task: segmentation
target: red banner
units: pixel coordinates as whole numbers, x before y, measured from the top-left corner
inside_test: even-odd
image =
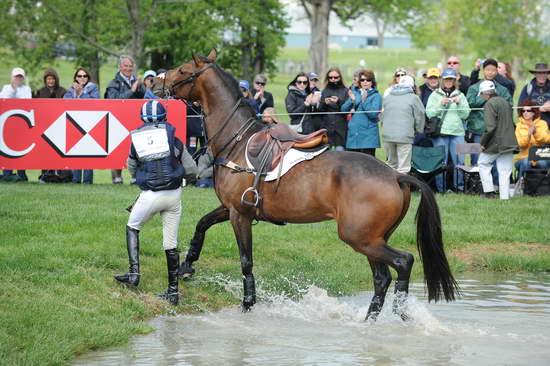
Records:
[[[125,169],[131,141],[129,132],[141,126],[140,110],[145,100],[49,99],[0,99],[0,169]],[[161,100],[167,111],[167,120],[176,127],[176,134],[185,145],[186,121],[186,107],[182,101],[170,100]]]

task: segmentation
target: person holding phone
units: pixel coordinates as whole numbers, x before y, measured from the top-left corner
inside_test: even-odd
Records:
[[[348,98],[341,108],[341,111],[346,112],[354,108],[356,112],[353,116],[348,124],[347,142],[346,148],[351,151],[356,151],[368,154],[374,157],[376,148],[380,148],[379,128],[378,126],[379,112],[382,106],[382,99],[376,87],[375,73],[371,70],[359,70],[358,77],[354,88],[348,90]]]
[[[321,95],[319,110],[323,112],[329,112],[324,116],[322,128],[326,128],[328,132],[329,144],[337,151],[345,151],[347,130],[346,115],[341,113],[341,107],[348,98],[348,90],[344,82],[340,69],[336,67],[331,67],[327,72],[325,78],[325,87]]]
[[[63,97],[64,99],[99,99],[99,89],[96,83],[93,82],[90,74],[86,68],[78,67],[73,77],[73,82],[70,88],[69,87]],[[81,183],[86,184],[93,184],[93,170],[89,169],[83,170],[78,169],[76,170],[72,170],[72,183],[79,184]]]

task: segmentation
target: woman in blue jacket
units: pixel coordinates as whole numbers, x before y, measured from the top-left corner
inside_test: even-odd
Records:
[[[378,122],[380,112],[382,104],[382,98],[376,88],[376,82],[374,72],[370,70],[360,70],[359,77],[356,85],[350,89],[348,93],[349,97],[341,107],[341,111],[346,112],[354,109],[356,113],[354,113],[352,118],[348,124],[347,142],[346,145],[347,150],[362,152],[370,155],[375,156],[376,148],[380,148],[380,142]]]

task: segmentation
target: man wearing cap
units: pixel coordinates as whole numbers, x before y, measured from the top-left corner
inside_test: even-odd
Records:
[[[487,101],[484,106],[483,110],[485,121],[485,130],[480,141],[482,153],[480,154],[478,163],[479,167],[479,172],[483,187],[484,197],[489,198],[495,198],[494,185],[491,170],[495,160],[498,172],[499,194],[501,200],[507,200],[509,197],[509,188],[510,176],[512,171],[514,151],[518,148],[514,130],[513,114],[511,104],[496,93],[496,86],[493,81],[485,80],[480,83],[479,88],[479,96]]]
[[[19,98],[23,99],[28,98],[32,98],[31,88],[25,84],[25,71],[21,68],[16,67],[12,71],[11,76],[11,80],[10,84],[4,85],[0,93],[0,98]]]
[[[135,63],[132,57],[123,54],[119,59],[119,70],[115,75],[114,79],[107,86],[104,97],[106,99],[142,99],[145,94],[145,87],[141,79],[138,79],[134,72]],[[112,176],[112,182],[115,184],[122,184],[123,182],[121,171],[120,169],[111,170]]]
[[[384,144],[387,156],[387,164],[401,173],[408,174],[411,168],[412,149],[412,145],[415,135],[423,132],[425,124],[425,109],[420,99],[414,92],[414,79],[409,75],[405,75],[400,78],[399,83],[393,86],[391,91],[388,96],[383,99],[383,111],[381,119],[383,124],[382,133]]]
[[[16,67],[12,69],[11,76],[11,80],[10,84],[4,85],[0,93],[0,98],[14,98],[21,99],[32,98],[32,92],[30,87],[25,84],[25,71],[21,68]],[[25,170],[18,170],[17,176],[13,174],[13,170],[4,170],[0,180],[16,182],[19,181],[29,181]]]
[[[447,61],[447,68],[453,69],[457,74],[458,75],[458,79],[459,90],[465,95],[466,95],[469,88],[472,83],[470,77],[467,76],[460,73],[460,59],[456,56],[450,56],[448,60]]]
[[[252,95],[256,102],[258,106],[260,114],[264,112],[266,108],[274,108],[274,102],[273,95],[269,92],[265,91],[265,88],[267,81],[266,75],[259,74],[254,77],[254,85],[252,91]]]
[[[179,255],[177,248],[178,233],[181,214],[181,190],[182,180],[186,172],[185,167],[189,167],[185,162],[185,148],[183,144],[175,135],[175,129],[166,119],[166,110],[158,100],[145,102],[141,108],[141,118],[145,124],[130,133],[132,142],[127,163],[129,172],[136,179],[136,183],[142,191],[131,209],[126,229],[126,237],[129,262],[129,271],[125,274],[113,276],[116,280],[126,285],[138,286],[140,279],[139,248],[139,232],[152,216],[159,212],[162,218],[163,232],[163,246],[166,255],[168,274],[168,290],[160,296],[174,305],[178,305],[178,277]]]
[[[302,134],[309,134],[321,129],[323,121],[323,115],[318,113],[320,112],[319,106],[320,108],[321,89],[318,87],[319,77],[315,72],[310,72],[308,76],[310,91],[310,95],[309,99],[310,105],[310,111],[308,112],[315,113],[308,116],[310,117],[303,120]]]
[[[425,108],[427,106],[428,99],[432,92],[438,88],[439,84],[439,80],[441,73],[438,68],[429,68],[426,73],[426,82],[419,87],[420,94],[420,98]]]
[[[467,141],[472,142],[479,143],[482,135],[485,131],[484,112],[479,109],[483,108],[487,100],[479,95],[479,88],[484,79],[470,86],[467,95],[467,100],[469,105],[472,110],[467,121],[467,132],[468,136]],[[498,74],[498,64],[496,60],[492,59],[486,59],[483,64],[483,71],[485,81],[494,81],[496,94],[504,98],[512,106],[512,98],[507,88],[494,80]],[[476,165],[479,154],[471,154],[471,164]]]
[[[546,63],[537,63],[534,69],[528,70],[535,76],[522,90],[519,99],[519,106],[526,101],[524,100],[530,99],[536,105],[540,106],[540,115],[543,120],[545,120],[550,128],[550,82],[549,78],[550,73],[550,69]]]

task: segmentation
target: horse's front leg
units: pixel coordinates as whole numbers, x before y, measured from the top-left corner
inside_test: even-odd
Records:
[[[188,279],[193,275],[195,271],[191,264],[199,259],[203,245],[206,231],[213,225],[229,220],[229,210],[222,205],[212,211],[201,218],[197,224],[193,238],[190,242],[190,246],[185,259],[181,264],[179,268],[179,279]]]
[[[374,291],[374,295],[371,301],[366,318],[368,320],[376,321],[377,318],[384,304],[386,294],[392,279],[391,274],[387,265],[381,262],[379,262],[369,259],[369,263],[373,274]]]
[[[239,250],[243,277],[244,295],[242,305],[243,311],[249,311],[256,301],[255,282],[252,271],[253,267],[253,257],[252,253],[253,249],[252,244],[252,229],[251,231],[252,216],[245,216],[234,209],[230,209],[230,218],[235,234]]]

